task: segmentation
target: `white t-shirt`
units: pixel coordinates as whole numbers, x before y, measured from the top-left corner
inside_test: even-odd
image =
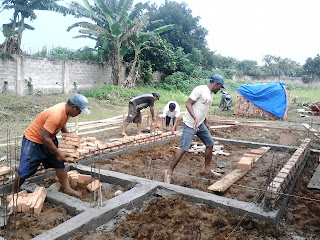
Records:
[[[196,87],[195,87],[189,97],[190,98],[196,102],[192,105],[193,110],[199,121],[199,125],[198,126],[204,121],[209,110],[212,104],[213,99],[212,98],[212,93],[208,87],[207,85],[200,85]],[[186,113],[183,118],[183,122],[189,127],[193,128],[194,124],[194,119],[190,114],[188,110],[186,108]]]
[[[165,117],[167,116],[171,118],[175,117],[179,117],[180,115],[180,108],[179,104],[175,101],[169,101],[164,108],[163,111],[162,117],[166,118]],[[174,103],[176,106],[175,110],[172,112],[170,111],[169,106],[172,103]]]

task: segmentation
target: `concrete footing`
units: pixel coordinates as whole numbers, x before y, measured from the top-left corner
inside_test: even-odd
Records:
[[[76,198],[57,191],[48,189],[46,201],[55,205],[64,206],[73,217],[56,227],[34,238],[35,239],[68,239],[78,232],[92,230],[112,220],[121,209],[131,209],[139,205],[156,194],[161,195],[182,195],[192,202],[205,204],[212,208],[222,208],[239,215],[247,214],[257,219],[266,221],[270,223],[277,224],[286,206],[288,199],[287,195],[283,197],[277,205],[278,207],[273,210],[266,210],[258,204],[231,199],[214,194],[171,184],[146,179],[126,174],[100,169],[100,181],[111,184],[120,183],[122,187],[129,189],[122,194],[103,202],[101,207],[92,207],[90,203],[85,203]],[[98,169],[92,169],[90,159],[82,159],[79,163],[69,165],[67,170],[76,170],[82,174],[89,174],[93,171],[98,172]],[[214,138],[220,142],[228,142],[234,144],[239,144],[246,145],[251,147],[260,145],[286,149],[297,149],[296,147],[270,144],[264,144],[240,141]],[[122,149],[117,152],[105,154],[103,157],[107,158],[115,155],[137,150],[141,147],[149,147],[147,146],[140,146],[127,149]],[[306,161],[306,157],[297,172],[294,180],[286,193],[290,194],[297,178],[302,171]],[[39,182],[53,174],[48,172],[42,176],[34,177],[28,181],[35,183]],[[3,190],[7,191],[11,187],[8,186]],[[168,142],[162,140],[159,144]]]

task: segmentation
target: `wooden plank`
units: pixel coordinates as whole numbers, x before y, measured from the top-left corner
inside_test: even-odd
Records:
[[[318,166],[310,181],[307,186],[308,188],[313,189],[320,189],[320,165],[318,165]]]
[[[317,133],[320,133],[320,131],[318,131],[315,129],[310,127],[310,125],[306,123],[301,123],[301,125],[302,125],[312,133],[314,133],[315,136],[319,138],[320,138],[320,134]]]
[[[241,169],[236,169],[230,173],[223,178],[219,180],[207,188],[210,190],[217,192],[223,192],[227,190],[231,185],[243,177],[248,171],[240,170]]]

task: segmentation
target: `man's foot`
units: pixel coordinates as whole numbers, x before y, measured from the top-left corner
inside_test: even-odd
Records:
[[[74,189],[70,188],[66,189],[63,189],[63,192],[67,194],[74,195],[72,196],[80,197],[82,195],[81,192],[75,191]]]
[[[218,177],[221,177],[221,174],[217,172],[212,169],[207,170],[206,168],[205,171],[210,174],[212,174]]]
[[[123,137],[127,137],[127,134],[125,132],[121,132],[121,134]]]
[[[165,170],[164,181],[164,182],[170,184],[171,182],[172,172],[170,175],[169,170],[170,169]]]

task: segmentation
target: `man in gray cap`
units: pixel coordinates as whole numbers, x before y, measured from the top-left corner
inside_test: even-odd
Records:
[[[152,117],[152,121],[155,122],[155,118],[154,111],[153,106],[154,108],[154,102],[160,99],[160,95],[159,91],[151,94],[142,94],[130,100],[129,105],[128,115],[125,121],[124,122],[121,133],[123,136],[127,136],[126,132],[126,128],[129,123],[133,122],[137,124],[137,134],[141,134],[141,124],[142,118],[141,113],[140,111],[145,108],[149,107]]]
[[[66,170],[63,162],[69,155],[58,150],[58,142],[56,136],[59,132],[66,133],[68,132],[66,124],[70,117],[77,117],[80,113],[91,114],[87,107],[88,101],[86,97],[80,94],[75,94],[65,103],[60,103],[40,113],[34,121],[26,128],[22,142],[20,161],[19,167],[13,185],[13,193],[17,193],[18,189],[27,178],[35,174],[39,165],[42,163],[45,169],[50,168],[55,168],[56,174],[60,181],[64,192],[70,194],[78,196],[81,195],[79,193],[70,187]]]
[[[185,152],[189,150],[190,145],[194,135],[197,135],[206,147],[205,152],[205,165],[204,170],[208,173],[212,173],[216,175],[216,176],[220,176],[220,174],[213,171],[211,168],[212,151],[214,143],[211,136],[210,131],[210,127],[206,119],[206,116],[212,104],[213,99],[212,97],[212,93],[216,94],[221,88],[225,88],[224,84],[224,80],[222,76],[218,74],[216,74],[211,77],[210,82],[206,85],[200,85],[194,88],[187,101],[186,106],[187,111],[183,119],[183,131],[181,139],[181,143],[180,147],[176,152],[168,170],[165,171],[164,182],[170,183],[173,171],[176,166],[181,159]]]

